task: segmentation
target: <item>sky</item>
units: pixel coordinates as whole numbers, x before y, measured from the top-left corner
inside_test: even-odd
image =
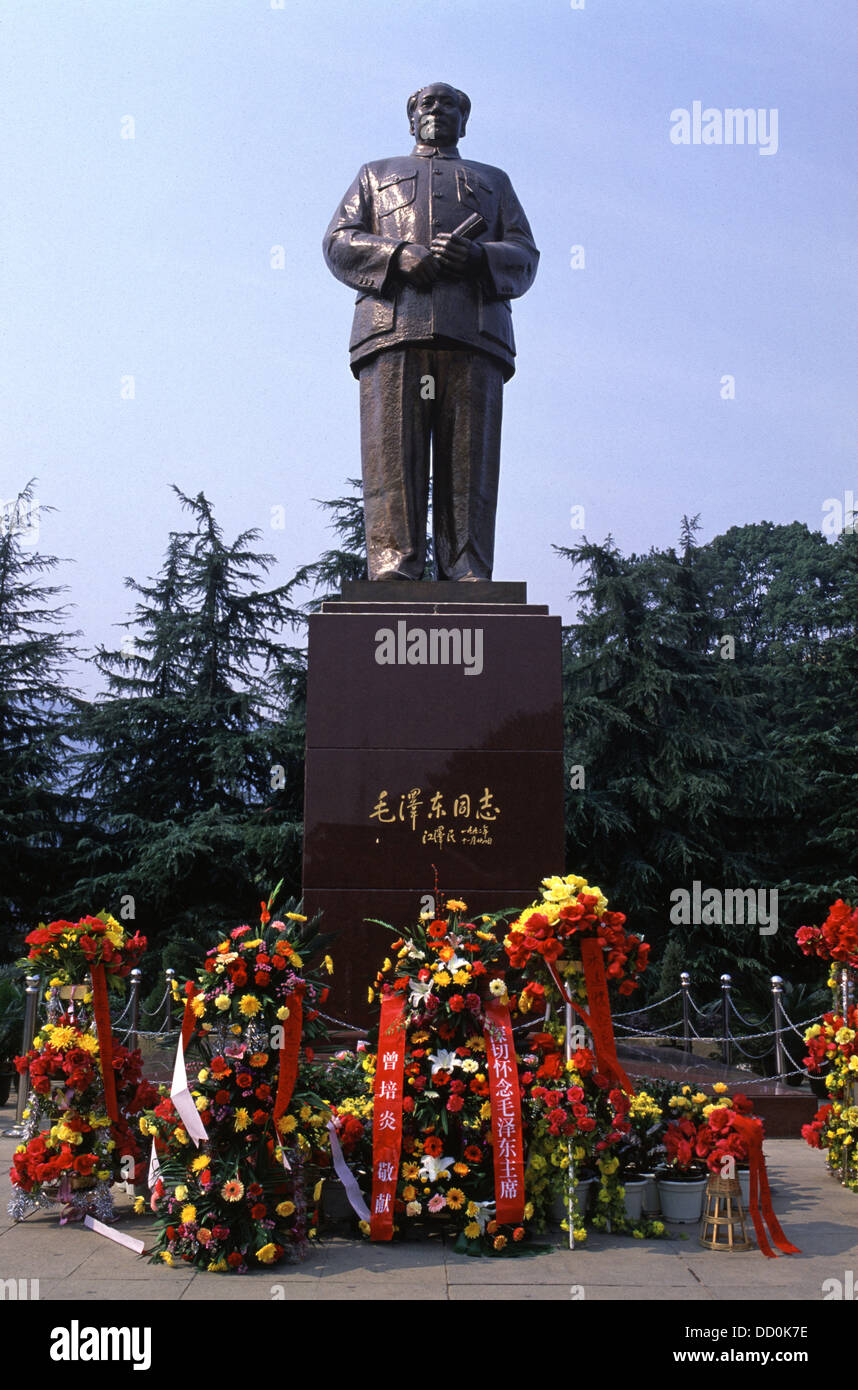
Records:
[[[703,541],[742,523],[802,521],[821,530],[827,501],[858,490],[854,110],[858,8],[829,0],[261,0],[4,0],[0,22],[0,112],[6,204],[0,236],[3,360],[0,382],[0,502],[34,479],[44,512],[26,542],[58,557],[81,647],[118,646],[133,600],[123,581],[157,574],[170,532],[187,522],[169,485],[210,498],[227,538],[257,526],[280,584],[332,542],[318,499],[340,496],[359,470],[358,391],[346,354],[354,296],[326,270],[320,244],[327,223],[362,163],[411,150],[405,100],[417,87],[443,80],[468,92],[473,109],[460,154],[507,170],[542,253],[535,285],[512,305],[519,367],[505,391],[495,579],[527,581],[529,598],[572,620],[576,572],[551,547],[612,538],[626,554],[676,543],[683,514],[701,514]],[[681,115],[749,107],[763,113],[756,143],[679,143]]]

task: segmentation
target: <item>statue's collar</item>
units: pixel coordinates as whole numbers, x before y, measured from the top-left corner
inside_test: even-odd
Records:
[[[412,155],[423,157],[433,157],[441,159],[460,159],[458,146],[451,147],[439,148],[433,145],[425,144],[417,142],[412,151]]]

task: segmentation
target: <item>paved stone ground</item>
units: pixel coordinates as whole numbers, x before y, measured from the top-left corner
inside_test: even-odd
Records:
[[[768,1140],[766,1150],[775,1210],[789,1238],[801,1248],[801,1255],[768,1260],[757,1250],[733,1255],[707,1251],[697,1243],[697,1227],[671,1227],[669,1239],[646,1241],[592,1234],[585,1248],[570,1253],[559,1230],[545,1241],[555,1247],[543,1254],[506,1260],[460,1256],[433,1239],[381,1248],[339,1237],[322,1242],[304,1263],[237,1277],[156,1266],[79,1225],[59,1226],[55,1213],[39,1211],[14,1226],[5,1212],[10,1190],[8,1172],[15,1139],[0,1138],[0,1279],[38,1279],[41,1300],[96,1301],[114,1299],[181,1301],[216,1300],[380,1301],[443,1300],[603,1301],[608,1300],[685,1302],[823,1300],[823,1281],[853,1272],[858,1283],[858,1195],[840,1187],[828,1173],[822,1156],[798,1140]],[[122,1196],[118,1228],[146,1240],[153,1228],[146,1218],[134,1218]],[[0,1110],[0,1130],[11,1126],[12,1110]]]

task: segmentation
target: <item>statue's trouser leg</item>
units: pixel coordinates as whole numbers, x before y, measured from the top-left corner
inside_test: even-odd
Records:
[[[432,402],[421,395],[421,378],[432,371],[430,351],[416,347],[386,349],[360,369],[361,453],[368,570],[370,580],[385,578],[420,579],[425,565],[429,478],[429,460]]]
[[[503,370],[497,361],[486,354],[464,349],[442,349],[433,353],[436,396],[433,415],[433,529],[438,578],[443,580],[492,579],[495,525],[499,472],[503,382]]]

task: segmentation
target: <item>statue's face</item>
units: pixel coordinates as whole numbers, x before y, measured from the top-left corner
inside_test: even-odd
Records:
[[[421,143],[439,146],[455,145],[461,136],[462,115],[457,96],[453,90],[443,84],[435,84],[421,90],[412,117],[412,128],[415,136]]]

